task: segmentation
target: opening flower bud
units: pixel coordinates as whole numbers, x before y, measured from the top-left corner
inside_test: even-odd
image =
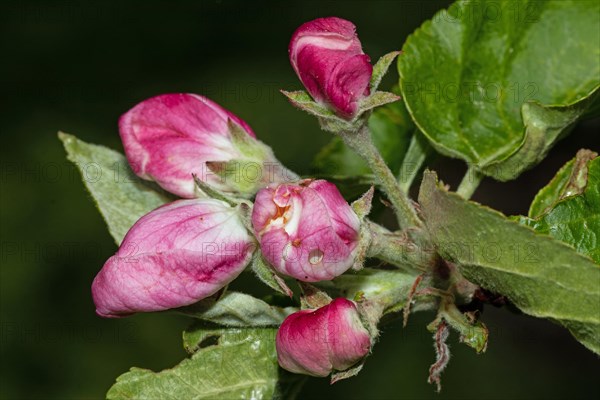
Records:
[[[253,241],[234,208],[221,201],[212,199],[178,200],[150,212],[137,221],[128,232],[115,255],[108,259],[92,283],[92,292],[97,314],[106,317],[117,317],[139,312],[159,311],[192,304],[215,293],[238,276],[250,260],[254,249]]]
[[[291,64],[299,78],[314,100],[331,108],[338,116],[351,120],[356,114],[361,100],[370,94],[369,85],[373,70],[369,57],[363,53],[361,44],[356,34],[356,27],[349,21],[335,17],[315,19],[300,26],[293,35],[288,49]]]
[[[310,282],[333,279],[348,270],[354,264],[359,238],[360,222],[357,216],[338,190],[335,185],[324,180],[306,180],[296,184],[282,184],[275,187],[262,189],[256,197],[252,215],[253,230],[260,243],[261,251],[268,262],[279,272],[303,281]]]
[[[279,328],[276,338],[276,347],[280,366],[291,372],[315,376],[324,377],[335,371],[342,371],[350,368],[369,353],[371,345],[370,335],[360,320],[359,314],[354,303],[344,298],[337,298],[327,305],[315,310],[301,310],[287,317]]]
[[[275,158],[270,148],[257,140],[251,128],[241,119],[207,98],[193,94],[164,94],[141,102],[120,118],[119,128],[126,155],[133,170],[141,178],[155,181],[166,190],[184,198],[195,198],[194,174],[200,179],[221,191],[250,196],[268,183],[285,181],[283,174],[287,172]]]

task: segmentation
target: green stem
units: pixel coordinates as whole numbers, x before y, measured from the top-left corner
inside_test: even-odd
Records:
[[[428,250],[412,241],[408,235],[404,235],[391,232],[383,227],[371,221],[366,220],[371,236],[371,242],[367,254],[368,257],[377,258],[400,269],[417,275],[430,270],[436,261],[436,253]]]
[[[428,156],[432,153],[432,148],[426,140],[421,134],[419,130],[415,129],[408,149],[404,157],[397,179],[403,192],[408,193],[411,186]]]
[[[406,193],[402,191],[395,177],[372,142],[370,135],[369,128],[365,125],[355,132],[344,132],[339,134],[348,146],[364,159],[374,174],[380,185],[387,195],[394,208],[400,227],[404,229],[411,227],[422,227],[422,222],[419,218]]]
[[[470,321],[457,307],[452,298],[442,298],[437,320],[443,319],[460,334],[460,341],[476,350],[477,353],[485,352],[487,346],[489,331],[485,325],[476,321]]]
[[[469,167],[460,184],[456,192],[458,194],[464,198],[469,199],[473,194],[479,185],[482,180],[484,175],[480,172],[473,166],[469,166]]]
[[[331,293],[335,296],[355,296],[355,301],[359,301],[361,297],[365,299],[370,303],[375,304],[376,308],[368,311],[379,319],[381,312],[385,314],[392,312],[397,312],[404,307],[409,299],[409,294],[419,274],[395,270],[383,270],[366,268],[354,274],[345,274],[331,281],[315,282],[315,285]],[[439,308],[439,299],[434,296],[420,296],[412,308],[413,311],[433,310]],[[426,276],[422,281],[422,285],[427,286],[432,285]]]

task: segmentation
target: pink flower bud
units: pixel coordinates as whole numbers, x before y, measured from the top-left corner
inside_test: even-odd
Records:
[[[316,101],[330,107],[341,117],[351,120],[357,112],[360,100],[369,95],[369,85],[373,69],[368,56],[363,53],[361,44],[356,34],[356,28],[352,23],[346,20],[334,17],[321,18],[305,23],[296,30],[292,37],[289,47],[290,62],[306,89]]]
[[[327,305],[315,310],[301,310],[287,317],[279,328],[276,338],[276,347],[280,366],[291,372],[321,377],[325,377],[335,370],[342,371],[350,368],[369,353],[371,345],[370,335],[362,324],[356,307],[353,302],[344,298],[337,298]]]
[[[278,272],[306,282],[330,280],[342,274],[353,265],[359,239],[360,220],[341,195],[335,185],[324,180],[306,180],[296,184],[282,184],[273,188],[268,187],[258,192],[252,214],[252,224],[264,256]]]
[[[155,181],[166,190],[183,198],[193,198],[195,193],[192,174],[196,174],[202,180],[224,191],[233,191],[233,188],[223,183],[217,174],[212,173],[207,169],[206,162],[226,162],[243,157],[232,141],[227,120],[235,121],[250,137],[255,138],[254,132],[244,121],[205,97],[193,94],[166,94],[151,98],[140,103],[122,116],[119,122],[119,128],[126,155],[134,172],[142,178]]]
[[[234,208],[221,201],[212,199],[177,200],[153,211],[138,220],[128,232],[115,255],[108,259],[92,283],[92,292],[97,314],[106,317],[117,317],[139,312],[159,311],[189,305],[213,294],[237,277],[248,263],[254,250],[251,238]]]

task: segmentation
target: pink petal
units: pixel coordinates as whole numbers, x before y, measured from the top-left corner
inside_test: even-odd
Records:
[[[328,317],[327,326],[328,340],[333,368],[341,371],[349,368],[362,358],[367,355],[370,350],[371,344],[370,336],[368,332],[361,323],[355,304],[351,301],[344,298],[337,298],[330,303],[329,307],[330,311]]]
[[[333,227],[338,236],[348,243],[353,243],[357,241],[358,232],[360,231],[360,221],[352,209],[348,204],[334,184],[325,180],[316,180],[311,183],[309,187],[317,192],[328,210]]]
[[[331,74],[331,78],[327,83],[327,87],[326,91],[330,101],[339,112],[344,116],[350,118],[357,112],[360,100],[369,95],[369,86],[373,68],[367,55],[361,54],[347,59],[337,65]]]
[[[276,346],[279,364],[285,369],[291,372],[323,377],[336,370],[340,371],[348,369],[367,355],[370,350],[371,342],[369,332],[362,326],[358,312],[354,303],[344,298],[337,298],[327,305],[315,310],[301,310],[287,317],[280,327],[276,337]]]
[[[274,194],[274,190],[270,188],[266,188],[259,191],[256,196],[252,214],[252,223],[254,228],[258,233],[267,226],[273,216],[277,214],[277,206],[273,200]]]
[[[251,239],[234,209],[217,200],[197,199],[193,200],[180,200],[157,209],[138,220],[127,234],[116,254],[108,260],[93,282],[92,292],[98,315],[108,317],[116,317],[138,312],[158,311],[192,304],[215,293],[238,276],[248,263],[254,250]]]
[[[205,161],[228,161],[237,156],[237,152],[230,141],[226,119],[230,118],[242,126],[250,136],[255,137],[254,133],[244,121],[205,97],[192,94],[167,94],[151,98],[140,103],[121,117],[119,123],[119,129],[128,161],[136,174],[145,179],[154,180],[164,189],[182,197],[194,198],[194,185],[192,175],[206,176]],[[214,175],[213,180],[219,180]]]
[[[302,310],[287,317],[279,329],[276,340],[276,345],[279,364],[285,369],[291,372],[321,377],[325,377],[331,372],[332,366],[329,360],[326,326],[328,313],[326,308],[322,308],[315,311],[311,310]]]
[[[354,263],[359,236],[360,221],[334,185],[322,180],[304,181],[295,185],[288,184],[261,190],[256,197],[252,219],[254,230],[260,244],[262,253],[278,272],[300,280],[310,282],[333,279],[348,270]]]

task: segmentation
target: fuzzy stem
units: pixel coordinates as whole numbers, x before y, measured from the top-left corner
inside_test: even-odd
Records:
[[[466,199],[470,199],[482,180],[484,175],[475,168],[470,165],[462,180],[456,192],[456,193]]]
[[[419,218],[407,195],[401,189],[395,177],[372,142],[369,129],[365,124],[360,129],[355,132],[344,132],[340,134],[346,144],[365,160],[370,168],[373,172],[380,185],[387,195],[393,206],[400,226],[403,229],[411,227],[422,227],[422,222]]]
[[[436,254],[425,247],[413,242],[408,236],[391,232],[379,225],[371,221],[367,221],[371,235],[371,243],[367,255],[369,257],[377,258],[385,262],[411,273],[420,274],[431,269],[436,260]]]

